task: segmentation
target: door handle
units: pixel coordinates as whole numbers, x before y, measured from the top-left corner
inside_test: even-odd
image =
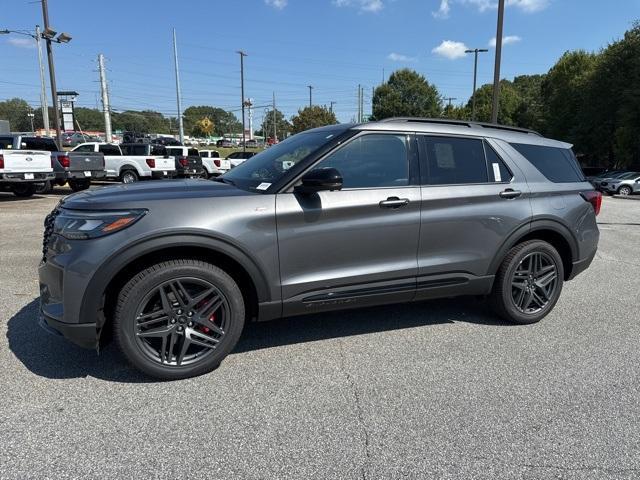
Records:
[[[379,202],[379,206],[382,208],[399,208],[404,206],[409,203],[409,199],[406,198],[390,197],[385,200]]]
[[[501,198],[510,199],[514,199],[520,196],[521,196],[522,192],[518,190],[515,190],[508,188],[498,194]]]

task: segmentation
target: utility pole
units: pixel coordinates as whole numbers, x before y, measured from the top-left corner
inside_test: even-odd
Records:
[[[240,55],[241,77],[241,98],[242,120],[242,130],[243,148],[243,152],[247,151],[246,150],[245,124],[245,108],[244,85],[244,63],[243,58],[248,55],[243,51],[236,51]]]
[[[306,86],[309,88],[309,107],[313,106],[312,105],[312,91],[314,87],[311,85]]]
[[[177,49],[176,31],[174,27],[173,32],[173,39],[174,61],[175,74],[176,86],[177,110],[179,129],[179,138],[181,143],[184,143],[184,133],[182,113],[181,100],[181,94],[179,74],[178,58]]]
[[[54,124],[56,132],[56,136],[59,148],[62,148],[62,140],[59,108],[55,75],[55,71],[52,46],[51,36],[47,35],[45,38],[51,87],[54,113]],[[46,33],[51,31],[49,23],[48,6],[47,0],[41,0],[43,16],[43,24]]]
[[[338,102],[334,101],[330,101],[330,109],[329,109],[332,114],[333,112],[333,105],[334,105]]]
[[[27,115],[30,119],[31,128],[31,132],[35,133],[34,122],[34,117],[35,115],[31,109],[27,114]]]
[[[276,118],[277,120],[276,111],[275,92],[273,92],[272,101],[272,108],[273,128],[273,137],[274,145],[277,141],[277,135]],[[266,137],[266,131],[265,133],[264,131],[265,135]]]
[[[112,142],[112,132],[110,112],[110,108],[108,90],[104,62],[104,55],[99,53],[98,58],[99,70],[101,89],[102,102],[105,125],[105,140],[108,144]]]
[[[35,30],[35,38],[37,46],[38,54],[39,70],[41,87],[41,91],[40,95],[41,99],[42,116],[45,133],[47,137],[50,135],[50,130],[48,106],[46,93],[45,74],[41,41],[41,34],[39,25],[36,25]]]
[[[362,116],[361,105],[361,86],[362,85],[358,84],[358,102],[357,119],[357,123],[361,123]]]
[[[475,97],[477,81],[477,71],[478,57],[478,53],[484,53],[488,52],[488,49],[480,49],[476,48],[476,49],[465,50],[465,53],[474,53],[474,71],[473,80],[472,103],[472,113],[471,120],[474,121],[476,112],[476,97]]]
[[[492,116],[492,123],[497,123],[498,113],[499,108],[500,80],[501,55],[502,45],[503,29],[505,0],[499,0],[498,7],[497,29],[496,38],[496,48],[495,59],[494,76],[493,93]]]

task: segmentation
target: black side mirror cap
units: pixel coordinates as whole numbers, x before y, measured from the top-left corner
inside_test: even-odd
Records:
[[[341,190],[343,186],[343,179],[340,173],[337,169],[330,167],[325,168],[314,169],[306,173],[302,178],[302,183],[294,188],[297,193],[306,193],[304,194],[315,193],[321,191],[328,191]]]

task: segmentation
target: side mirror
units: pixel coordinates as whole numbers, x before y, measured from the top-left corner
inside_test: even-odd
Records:
[[[295,187],[295,191],[299,193],[313,193],[321,191],[327,191],[341,190],[343,185],[343,180],[341,175],[337,169],[331,167],[314,169],[306,173],[302,178],[302,184]]]

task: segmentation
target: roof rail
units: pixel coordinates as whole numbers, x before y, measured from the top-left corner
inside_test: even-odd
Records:
[[[383,123],[394,122],[428,123],[437,124],[452,125],[465,126],[469,128],[477,127],[510,131],[532,134],[539,136],[543,136],[539,132],[529,129],[518,127],[510,126],[481,122],[470,121],[440,118],[429,118],[407,117],[392,117],[378,121]]]

